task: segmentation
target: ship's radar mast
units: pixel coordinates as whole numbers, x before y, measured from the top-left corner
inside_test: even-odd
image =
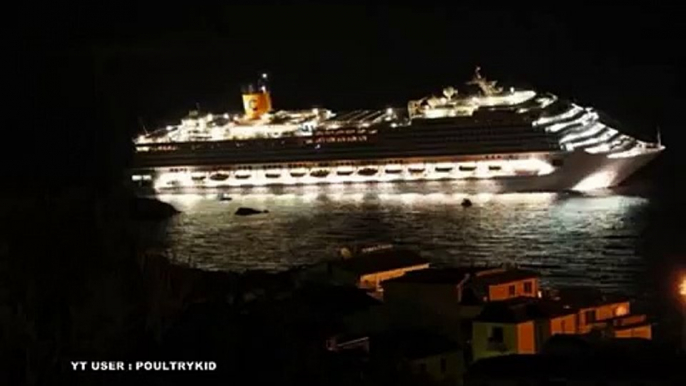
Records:
[[[500,94],[502,91],[502,87],[496,87],[497,81],[489,81],[480,74],[480,69],[481,69],[478,65],[475,69],[474,77],[466,84],[476,85],[480,88],[484,95],[489,96]]]

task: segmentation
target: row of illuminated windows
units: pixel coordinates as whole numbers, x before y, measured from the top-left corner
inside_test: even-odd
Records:
[[[392,131],[381,138],[388,139],[414,139],[419,138],[444,140],[452,138],[457,139],[466,139],[472,137],[478,139],[502,138],[527,140],[526,139],[546,136],[541,132],[533,130],[529,127],[512,128],[504,129],[481,128],[477,130],[406,130]],[[213,142],[168,144],[156,146],[144,146],[150,151],[173,151],[182,148],[194,150],[251,147],[279,147],[302,144],[305,139],[301,138],[282,138],[278,139],[250,140]],[[348,136],[329,135],[325,142],[352,142],[361,140],[367,140],[368,136]],[[145,150],[141,145],[140,150]]]
[[[531,135],[526,137],[501,137],[496,139],[476,138],[444,137],[431,142],[429,137],[422,140],[401,139],[387,140],[387,146],[396,149],[400,146],[418,149],[430,147],[445,147],[450,144],[454,147],[470,147],[474,146],[483,147],[513,146],[525,148],[535,144],[546,144],[552,148],[557,145],[555,141],[548,140],[544,137]],[[206,152],[226,150],[235,150],[244,148],[246,151],[258,149],[266,151],[271,148],[277,151],[287,150],[295,151],[306,150],[303,145],[334,143],[366,142],[370,139],[366,136],[357,136],[355,137],[339,137],[321,138],[317,140],[307,139],[297,145],[289,145],[276,142],[267,147],[247,145],[243,143],[235,143],[230,146],[220,146],[196,144],[189,146],[161,147],[152,147],[147,151],[154,152],[165,152],[189,150],[193,152],[200,151]],[[363,151],[363,147],[352,147],[348,149],[354,152]],[[380,145],[369,149],[379,149],[384,147]]]
[[[240,165],[242,166],[233,166],[227,169],[236,170],[263,170],[280,169],[285,167],[293,169],[301,168],[320,167],[359,166],[378,165],[382,166],[389,165],[409,165],[415,163],[401,160],[366,160],[364,161],[350,162],[352,161],[334,162],[304,163],[275,164],[258,166]],[[492,160],[492,159],[513,160],[522,158],[516,155],[503,155],[501,156],[487,156],[475,161]],[[187,172],[190,170],[185,167],[169,168],[168,171],[173,173],[180,172]],[[528,293],[531,292],[531,283],[527,282],[524,286],[524,292]],[[460,166],[458,169],[462,171],[469,171],[474,169],[470,166]],[[507,289],[512,296],[514,289],[514,285]],[[466,162],[462,160],[442,161],[445,162]]]
[[[476,136],[491,135],[502,135],[525,134],[545,134],[543,131],[537,128],[525,127],[499,127],[467,129],[447,128],[440,130],[419,128],[415,130],[395,130],[389,132],[389,136],[421,136],[430,135],[434,136],[451,135],[472,135]]]
[[[467,154],[544,151],[555,150],[541,144],[508,144],[510,145],[486,146],[466,146],[458,148],[432,147],[402,149],[385,147],[381,148],[370,147],[342,148],[335,148],[315,150],[311,149],[291,149],[280,151],[244,152],[238,153],[217,152],[211,153],[204,153],[201,158],[198,154],[190,153],[177,153],[164,158],[154,158],[157,163],[164,162],[165,158],[170,162],[194,162],[206,159],[227,160],[233,162],[240,162],[250,160],[274,160],[280,162],[298,158],[317,159],[335,158],[344,159],[374,158],[381,159],[388,157],[397,157],[399,153],[406,157],[418,156],[417,157],[433,155],[437,156],[460,153]],[[506,158],[506,156],[493,155],[493,159],[500,157]]]
[[[322,137],[313,139],[309,139],[305,140],[305,144],[309,144],[316,143],[314,144],[327,143],[335,143],[358,142],[363,142],[368,140],[367,135],[361,135],[359,136],[344,136],[326,137]]]
[[[378,129],[354,128],[347,128],[345,129],[333,129],[315,130],[313,134],[315,136],[335,136],[341,135],[364,134],[376,134]]]

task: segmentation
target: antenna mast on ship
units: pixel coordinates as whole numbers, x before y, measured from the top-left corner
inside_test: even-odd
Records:
[[[660,147],[662,146],[661,137],[661,133],[660,128],[661,127],[657,126],[657,133],[656,137],[658,146]]]
[[[146,135],[150,134],[149,133],[144,123],[142,118],[139,115],[138,119],[139,123]]]
[[[495,95],[502,92],[502,87],[496,87],[497,81],[489,81],[481,75],[481,67],[477,66],[475,69],[474,75],[471,81],[467,82],[467,84],[477,85],[485,96],[490,96]]]

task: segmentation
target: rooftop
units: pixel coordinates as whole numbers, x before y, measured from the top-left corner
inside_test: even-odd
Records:
[[[611,326],[615,330],[623,330],[637,327],[638,326],[644,326],[652,324],[651,322],[645,314],[631,314],[627,315],[624,315],[608,319],[605,319],[597,322],[594,324],[603,324]]]
[[[471,275],[488,268],[480,267],[458,267],[454,268],[433,268],[410,272],[400,277],[386,281],[388,283],[419,283],[442,284],[457,284],[464,280],[467,275]]]
[[[526,279],[539,277],[540,276],[537,272],[515,268],[471,267],[435,268],[411,272],[401,277],[390,280],[387,282],[396,283],[420,283],[443,284],[460,284],[469,274],[476,281],[487,285],[500,284]]]
[[[598,306],[604,304],[608,304],[628,301],[630,299],[620,294],[610,293],[605,293],[597,288],[591,287],[564,287],[554,290],[551,294],[552,297],[571,307],[582,308]]]
[[[507,300],[487,303],[484,307],[481,313],[477,316],[475,320],[484,322],[507,323],[518,323],[531,320],[574,314],[577,310],[565,308],[563,304],[552,300],[526,297],[522,297]]]
[[[477,273],[478,281],[487,285],[491,285],[508,283],[526,279],[536,278],[540,277],[539,272],[515,268],[513,269],[503,269],[499,271],[490,271]]]
[[[417,253],[413,251],[401,249],[391,249],[387,250],[382,250],[363,254],[331,263],[332,265],[340,269],[360,275],[383,272],[429,264],[428,260],[423,258]]]

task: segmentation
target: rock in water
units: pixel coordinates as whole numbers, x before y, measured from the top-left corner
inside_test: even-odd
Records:
[[[131,198],[131,217],[136,220],[164,220],[180,213],[175,207],[167,203],[152,198],[136,197]]]
[[[253,215],[257,214],[268,213],[268,211],[263,211],[245,207],[241,207],[236,210],[235,215],[244,216]]]

